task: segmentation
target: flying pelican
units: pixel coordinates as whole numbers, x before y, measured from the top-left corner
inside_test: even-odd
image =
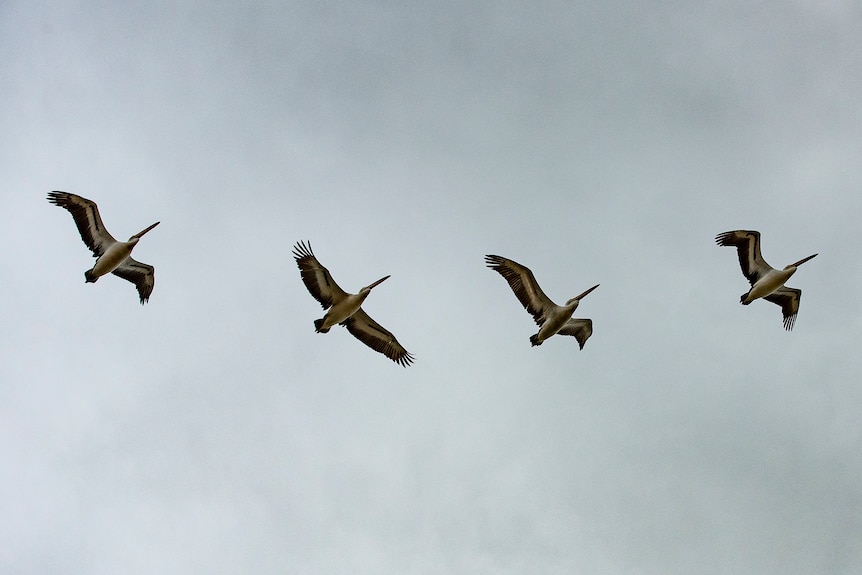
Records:
[[[787,287],[783,284],[796,272],[797,267],[818,255],[814,254],[789,265],[780,270],[774,269],[762,259],[760,248],[760,233],[756,231],[736,230],[718,234],[714,240],[720,246],[736,246],[740,265],[743,273],[752,286],[750,290],[741,296],[740,300],[743,305],[747,305],[756,299],[761,298],[780,306],[783,314],[783,324],[786,330],[792,330],[798,312],[802,290]]]
[[[373,349],[383,354],[403,367],[407,367],[414,361],[414,357],[397,341],[393,334],[375,321],[360,307],[373,288],[390,277],[386,276],[361,289],[358,294],[348,294],[337,285],[328,271],[316,258],[311,249],[311,244],[300,241],[296,244],[293,253],[303,281],[311,295],[320,302],[323,308],[328,310],[323,318],[313,321],[317,333],[326,333],[336,324],[344,325],[352,335]]]
[[[538,346],[551,336],[558,334],[575,336],[581,350],[592,333],[592,321],[588,319],[575,319],[571,317],[581,299],[597,288],[598,284],[575,297],[568,300],[564,306],[557,305],[547,297],[538,284],[530,269],[511,260],[495,255],[486,255],[485,260],[488,267],[497,271],[502,275],[526,310],[533,315],[536,324],[540,326],[538,333],[530,336],[531,346]]]
[[[86,283],[94,283],[103,275],[111,273],[136,285],[142,305],[147,302],[154,286],[154,267],[134,260],[131,256],[131,252],[141,237],[161,222],[157,222],[129,238],[128,242],[118,242],[105,228],[95,202],[74,194],[58,191],[53,191],[48,194],[48,200],[55,205],[65,208],[71,213],[83,241],[92,252],[94,257],[98,258],[93,268],[85,272]]]

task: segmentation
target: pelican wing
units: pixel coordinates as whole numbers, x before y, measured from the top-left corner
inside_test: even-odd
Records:
[[[752,286],[768,272],[773,269],[761,256],[760,245],[760,233],[756,231],[738,230],[718,234],[715,239],[716,243],[720,246],[736,246],[742,272],[749,281]]]
[[[111,273],[134,284],[138,291],[141,305],[147,302],[154,288],[154,267],[137,261],[130,257],[128,257],[115,269]]]
[[[360,308],[360,309],[342,323],[351,334],[371,348],[383,354],[403,367],[409,366],[414,360],[414,356],[408,352],[396,339],[392,333],[385,329]]]
[[[310,294],[321,303],[323,310],[331,307],[333,303],[344,299],[348,295],[335,282],[330,273],[317,259],[312,252],[310,242],[307,244],[303,241],[299,241],[294,248],[293,254],[301,274],[302,279]]]
[[[792,330],[799,308],[801,297],[801,290],[787,287],[781,287],[769,295],[764,297],[764,299],[780,306],[782,310],[783,318],[783,324],[786,330]]]
[[[578,341],[580,349],[582,350],[587,340],[592,334],[592,321],[589,319],[578,319],[572,318],[557,332],[558,334],[574,336]]]
[[[529,313],[533,315],[534,319],[538,325],[542,325],[546,319],[548,310],[555,308],[556,306],[541,289],[530,269],[509,259],[494,255],[486,255],[485,260],[488,267],[500,273],[508,283],[518,299]]]
[[[93,253],[94,257],[101,256],[110,245],[117,242],[105,228],[95,202],[73,194],[59,191],[53,191],[48,194],[48,200],[55,205],[65,208],[71,213],[83,241]]]

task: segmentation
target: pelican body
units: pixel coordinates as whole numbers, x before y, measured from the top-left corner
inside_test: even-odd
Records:
[[[86,283],[95,283],[101,276],[111,273],[135,284],[138,290],[141,304],[147,303],[154,286],[154,267],[137,261],[130,256],[141,237],[161,223],[157,222],[130,237],[126,242],[117,241],[104,227],[96,203],[85,198],[65,192],[53,191],[48,194],[48,201],[69,211],[72,215],[82,239],[97,260],[93,268],[84,272]]]
[[[133,249],[137,244],[142,236],[155,227],[160,222],[156,222],[144,230],[130,237],[128,241],[124,242],[117,241],[109,246],[97,260],[93,268],[85,272],[85,279],[87,283],[94,283],[102,276],[114,271],[129,258]]]
[[[599,284],[570,299],[562,306],[556,304],[542,291],[530,269],[509,259],[494,255],[485,255],[486,265],[502,275],[526,310],[532,315],[539,328],[538,332],[530,337],[531,346],[539,346],[547,339],[556,334],[575,336],[581,350],[592,333],[592,321],[588,319],[573,319],[572,315],[579,305],[580,300],[597,288]]]
[[[773,268],[763,260],[760,249],[760,232],[745,230],[737,230],[718,234],[714,240],[720,246],[736,246],[742,272],[752,285],[749,291],[740,296],[741,305],[749,305],[752,301],[762,298],[778,305],[782,308],[783,324],[786,330],[792,330],[798,311],[801,298],[801,290],[784,286],[785,284],[796,271],[800,265],[819,255],[814,254],[786,266],[780,270]]]
[[[373,288],[390,277],[388,275],[360,289],[358,294],[350,294],[341,289],[335,282],[327,269],[321,265],[311,250],[311,245],[301,241],[294,246],[293,254],[303,281],[310,294],[321,303],[323,309],[328,309],[323,318],[314,321],[315,331],[319,333],[327,333],[334,325],[341,324],[355,337],[373,349],[383,354],[403,367],[407,367],[414,361],[414,357],[398,342],[394,335],[371,318],[361,307]]]
[[[315,320],[314,324],[316,332],[321,333],[327,333],[332,326],[343,323],[361,309],[363,303],[373,288],[389,278],[391,276],[386,276],[360,289],[359,294],[345,294],[345,297],[332,305],[322,319]]]

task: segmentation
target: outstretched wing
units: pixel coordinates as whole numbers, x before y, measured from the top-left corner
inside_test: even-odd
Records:
[[[487,266],[501,274],[524,307],[533,316],[537,325],[542,325],[546,319],[548,311],[556,306],[541,289],[530,269],[509,259],[494,255],[486,255],[485,259]]]
[[[408,352],[397,340],[394,335],[371,318],[361,308],[342,323],[351,334],[371,348],[383,354],[403,367],[409,366],[414,360],[414,356]]]
[[[134,284],[139,294],[141,304],[147,303],[154,287],[154,267],[150,265],[139,262],[128,256],[121,265],[112,271],[111,273]]]
[[[801,290],[787,287],[781,287],[769,295],[762,298],[781,307],[783,316],[783,324],[786,330],[792,330],[799,308],[801,297]]]
[[[738,230],[718,234],[715,239],[716,243],[720,246],[732,246],[736,247],[741,268],[744,275],[749,281],[752,286],[765,274],[773,269],[761,256],[760,245],[760,233],[756,231]]]
[[[340,300],[348,296],[334,281],[330,273],[317,259],[312,252],[310,242],[307,245],[304,241],[300,241],[294,247],[293,254],[301,274],[302,279],[310,294],[326,309],[332,306],[334,300]]]
[[[574,336],[578,341],[580,349],[582,350],[587,340],[592,334],[592,321],[589,319],[578,319],[572,318],[557,332],[558,334]]]
[[[101,256],[110,245],[117,242],[105,228],[95,202],[73,194],[59,191],[53,191],[48,194],[48,200],[55,205],[65,208],[71,213],[83,241],[93,253],[94,257]]]

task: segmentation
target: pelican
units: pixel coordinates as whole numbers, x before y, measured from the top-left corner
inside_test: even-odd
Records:
[[[753,287],[740,297],[741,305],[747,305],[760,297],[781,307],[783,316],[783,324],[786,330],[792,330],[798,312],[802,291],[784,286],[785,282],[794,274],[799,266],[817,256],[817,253],[785,266],[782,271],[774,269],[762,258],[760,248],[760,233],[756,231],[736,230],[718,234],[714,240],[720,246],[736,246],[740,265],[743,273]]]
[[[556,334],[575,336],[581,350],[592,333],[592,321],[588,319],[575,319],[571,317],[581,299],[597,288],[599,284],[568,300],[565,305],[559,306],[549,299],[540,287],[530,269],[509,259],[494,255],[486,255],[485,260],[488,267],[497,271],[502,275],[526,310],[533,315],[536,324],[540,326],[538,333],[530,337],[531,346],[539,346],[547,339]]]
[[[131,256],[131,252],[142,236],[159,224],[157,222],[129,238],[128,242],[118,242],[105,228],[95,202],[74,194],[58,191],[52,191],[47,195],[50,202],[67,210],[71,213],[83,241],[92,252],[94,257],[98,258],[93,268],[84,273],[86,283],[94,283],[103,275],[111,273],[136,285],[142,305],[147,302],[154,286],[154,267],[134,260]]]
[[[344,325],[351,334],[371,348],[383,354],[403,367],[407,367],[414,361],[414,357],[397,341],[393,334],[374,321],[361,307],[372,289],[390,277],[388,275],[360,289],[359,294],[348,294],[337,285],[329,272],[317,259],[312,252],[311,244],[301,241],[296,244],[293,253],[303,281],[309,292],[327,311],[323,318],[314,321],[316,333],[326,333],[336,324]]]

